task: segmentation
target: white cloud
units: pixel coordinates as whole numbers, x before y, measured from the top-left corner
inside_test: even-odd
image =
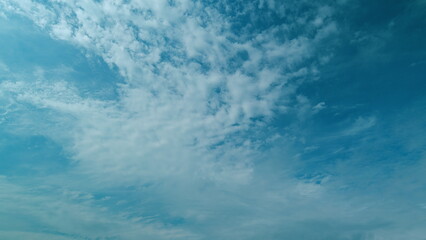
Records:
[[[300,238],[312,219],[316,221],[337,222],[357,232],[363,227],[356,224],[367,212],[362,201],[352,200],[358,208],[349,205],[347,199],[329,189],[328,182],[316,183],[295,178],[292,170],[297,155],[285,148],[265,153],[259,150],[267,142],[279,142],[278,147],[289,145],[291,141],[279,136],[267,136],[268,128],[264,125],[281,109],[288,109],[289,98],[296,98],[299,119],[304,119],[325,107],[324,102],[313,106],[305,96],[295,96],[295,89],[309,76],[315,72],[315,57],[316,45],[338,29],[332,19],[332,9],[313,6],[307,17],[266,27],[260,32],[245,30],[238,34],[232,31],[234,18],[222,15],[221,9],[192,1],[176,1],[173,7],[166,1],[91,1],[55,0],[46,5],[33,1],[2,1],[2,7],[28,17],[54,37],[101,56],[112,68],[117,67],[125,82],[117,86],[119,98],[108,101],[82,96],[79,89],[68,82],[48,78],[39,72],[35,81],[25,81],[15,78],[1,83],[0,88],[4,98],[11,99],[21,115],[14,118],[15,124],[34,134],[45,135],[62,144],[74,163],[72,171],[83,176],[87,183],[67,190],[64,199],[53,194],[41,199],[32,196],[22,196],[23,190],[5,195],[23,199],[22,204],[31,216],[61,232],[89,238],[116,237],[123,239],[140,239],[143,233],[149,239],[191,238],[211,234],[211,239],[254,239],[266,236],[270,238],[276,233]],[[123,206],[133,200],[132,210],[125,209],[114,215],[111,209],[103,210],[103,205],[89,196],[102,191],[108,192],[116,205]],[[375,126],[376,118],[358,118],[345,134],[354,135]],[[167,217],[180,217],[191,224],[181,231],[178,226],[167,228]],[[146,208],[150,203],[157,212],[150,223],[141,223],[134,219],[149,217],[151,213]],[[274,1],[264,1],[258,4],[278,12],[283,6]],[[118,189],[133,188],[136,196],[113,193]],[[66,221],[70,226],[58,223],[60,217],[53,210],[69,215]],[[294,236],[282,229],[286,224],[300,230]],[[238,14],[251,13],[250,2]],[[5,204],[15,208],[14,199],[5,199]],[[70,186],[73,180],[70,176],[65,182]],[[304,31],[306,23],[312,31]],[[331,227],[338,237],[343,235]],[[296,35],[291,29],[301,29]],[[52,212],[42,212],[52,206]],[[87,230],[85,224],[96,228]],[[316,239],[309,234],[305,239]]]
[[[366,130],[376,125],[376,121],[377,121],[375,117],[358,117],[352,125],[347,129],[343,131],[343,134],[346,135],[354,135]]]
[[[313,107],[313,110],[316,112],[318,112],[326,108],[326,106],[325,102],[321,102],[317,104]]]
[[[59,83],[39,88],[36,92],[29,87],[17,90],[24,92],[17,95],[20,101],[28,101],[37,106],[72,115],[77,120],[71,149],[78,161],[92,171],[107,172],[112,175],[134,169],[136,174],[129,174],[125,177],[157,175],[160,170],[167,176],[172,169],[194,167],[195,162],[185,163],[186,159],[195,159],[199,162],[210,161],[218,157],[212,150],[208,154],[203,148],[220,143],[236,133],[254,126],[254,118],[270,118],[286,97],[286,88],[293,88],[288,82],[296,72],[300,72],[298,65],[312,56],[314,38],[302,32],[298,37],[291,40],[280,40],[275,35],[284,34],[290,26],[285,24],[265,30],[261,34],[245,33],[243,42],[229,39],[237,37],[229,30],[233,22],[212,6],[206,7],[197,2],[178,1],[172,6],[166,1],[130,1],[126,4],[119,1],[55,1],[48,5],[30,1],[7,1],[3,3],[7,8],[29,17],[55,37],[88,49],[102,56],[107,63],[117,66],[127,83],[120,87],[120,99],[113,105],[79,97],[75,90],[69,91]],[[247,52],[248,56],[241,67],[234,69],[229,65],[241,50]],[[227,142],[220,147],[229,151],[238,145],[238,140]],[[245,158],[239,166],[245,166],[247,172],[251,172],[250,160]],[[243,155],[256,145],[239,148]],[[227,160],[222,160],[215,168],[222,169]],[[185,147],[192,144],[196,138],[195,147]]]
[[[57,189],[43,189],[44,186],[36,186],[30,183],[31,187],[25,187],[12,183],[5,177],[0,177],[1,198],[0,233],[0,237],[11,238],[28,237],[32,239],[70,239],[103,238],[136,239],[144,238],[153,239],[193,239],[195,236],[176,227],[169,228],[160,224],[133,218],[126,217],[111,213],[107,208],[99,206],[97,201],[90,198],[75,198],[74,195],[57,193]]]

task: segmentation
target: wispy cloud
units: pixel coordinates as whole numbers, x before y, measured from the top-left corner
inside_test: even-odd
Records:
[[[95,199],[91,195],[86,196],[76,193],[71,194],[63,189],[49,189],[49,186],[35,186],[31,183],[24,187],[11,183],[7,178],[2,176],[0,180],[2,215],[9,218],[0,223],[0,236],[15,239],[22,237],[28,237],[32,239],[76,239],[99,238],[138,239],[142,238],[157,239],[193,239],[195,236],[182,230],[174,229],[170,229],[163,225],[135,218],[118,215],[112,215],[106,211],[106,209],[95,205]]]
[[[275,9],[263,8],[264,15],[279,15],[284,19],[273,22],[255,15],[251,4],[243,3],[239,9],[235,4],[236,15],[252,17],[251,21],[266,24],[262,31],[254,31],[250,24],[223,12],[224,1],[207,5],[203,2],[181,1],[131,1],[126,3],[119,1],[62,1],[46,4],[30,1],[4,1],[2,7],[31,19],[55,38],[67,41],[88,51],[99,55],[112,67],[116,67],[126,82],[117,86],[121,95],[113,101],[104,101],[94,98],[82,97],[78,88],[67,82],[44,78],[31,83],[15,79],[2,83],[1,90],[19,104],[30,104],[31,108],[52,112],[33,124],[24,121],[34,116],[21,116],[20,126],[26,126],[61,143],[76,163],[75,170],[93,179],[95,189],[106,191],[112,188],[130,186],[139,188],[148,184],[147,192],[162,206],[158,213],[180,218],[206,229],[210,225],[223,228],[223,233],[216,233],[219,238],[235,234],[224,229],[218,218],[230,211],[229,221],[243,221],[234,228],[247,229],[258,221],[273,224],[269,218],[279,217],[261,213],[267,209],[249,210],[258,203],[265,209],[271,200],[275,205],[282,201],[278,195],[269,200],[260,198],[250,193],[249,188],[256,180],[254,162],[260,153],[256,149],[265,144],[253,134],[285,106],[285,99],[290,97],[301,81],[313,71],[315,64],[306,65],[305,60],[314,59],[315,44],[331,33],[326,24],[333,24],[329,15],[320,12],[315,5],[310,6],[307,16],[321,14],[322,24],[311,22],[307,17],[287,24],[285,16]],[[299,197],[315,195],[319,186],[300,183],[290,186]],[[292,30],[302,25],[312,26],[310,30],[297,33]],[[238,24],[247,24],[247,30],[233,31]],[[268,195],[274,192],[265,192],[260,185],[255,190]],[[164,217],[156,217],[157,222],[168,222]],[[260,219],[250,224],[251,217]],[[149,209],[138,214],[143,217]],[[205,234],[194,228],[195,233]],[[247,236],[259,233],[251,232]]]
[[[5,104],[1,107],[0,124],[5,131],[15,134],[40,135],[53,140],[63,148],[71,166],[66,172],[32,179],[39,187],[24,178],[0,178],[2,210],[13,219],[16,228],[0,224],[0,236],[12,238],[75,239],[368,239],[383,236],[390,237],[389,226],[409,223],[408,215],[400,219],[385,220],[390,216],[373,197],[366,201],[356,193],[356,184],[351,185],[354,176],[353,169],[365,170],[344,162],[329,168],[318,168],[318,173],[301,174],[306,165],[303,153],[317,153],[330,141],[337,145],[339,141],[354,138],[376,127],[379,121],[375,115],[359,115],[343,128],[329,130],[334,138],[309,147],[310,136],[302,131],[317,115],[326,114],[331,107],[322,100],[315,102],[299,92],[300,86],[318,79],[319,67],[329,61],[331,54],[322,47],[339,32],[339,25],[334,13],[343,1],[336,5],[303,1],[169,1],[118,1],[60,0],[54,1],[0,0],[0,12],[9,16],[24,16],[57,42],[70,44],[92,60],[99,56],[111,69],[105,76],[117,72],[113,85],[116,95],[105,98],[87,92],[80,83],[92,79],[76,79],[73,66],[52,69],[40,64],[23,73],[12,73],[7,64],[1,65],[0,101]],[[361,162],[353,149],[343,148],[356,165]],[[274,123],[282,117],[293,123],[283,126]],[[386,206],[395,207],[395,203],[388,201]],[[359,176],[374,174],[366,171]],[[414,208],[399,208],[412,212]]]
[[[127,83],[120,87],[120,97],[113,103],[79,98],[77,93],[69,93],[65,86],[41,87],[29,92],[24,89],[33,89],[32,85],[18,90],[20,101],[27,101],[37,106],[50,108],[77,118],[77,129],[73,137],[72,151],[82,164],[88,164],[90,171],[98,169],[102,172],[122,173],[126,169],[140,169],[134,174],[139,177],[153,174],[151,167],[164,171],[164,176],[180,168],[193,168],[195,163],[185,163],[186,159],[197,159],[197,162],[212,161],[218,171],[231,171],[225,176],[249,176],[251,171],[250,160],[245,157],[239,157],[240,163],[228,163],[223,153],[237,152],[247,157],[252,148],[256,148],[253,143],[244,145],[235,134],[242,131],[246,131],[258,124],[254,119],[269,119],[278,110],[284,99],[290,95],[297,84],[291,83],[295,72],[307,76],[310,71],[303,62],[312,57],[318,36],[331,33],[327,28],[301,18],[301,23],[265,22],[271,26],[260,32],[243,31],[240,37],[231,31],[238,20],[222,14],[219,8],[223,3],[204,6],[201,2],[180,1],[172,4],[166,1],[120,2],[65,1],[44,5],[36,2],[6,1],[5,7],[30,18],[57,38],[71,42],[103,57],[106,62],[117,67]],[[282,38],[300,24],[312,26],[314,32],[301,32],[291,39]],[[322,8],[312,7],[307,13],[324,19],[331,15]],[[252,11],[251,4],[243,4],[238,14],[247,15]],[[5,83],[4,88],[15,89],[19,86]],[[217,151],[207,150],[214,145],[219,147]],[[218,162],[212,159],[223,159]]]

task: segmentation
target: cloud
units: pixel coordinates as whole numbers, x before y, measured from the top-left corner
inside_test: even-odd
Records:
[[[366,130],[372,127],[376,124],[376,118],[374,117],[366,117],[368,118],[362,117],[358,117],[352,125],[352,126],[347,129],[343,131],[343,135],[354,135]]]
[[[318,76],[318,67],[325,62],[320,47],[339,30],[334,14],[334,7],[304,1],[208,2],[198,1],[115,1],[61,0],[45,2],[29,1],[1,1],[0,6],[7,15],[18,14],[30,19],[47,34],[57,41],[71,44],[88,56],[100,56],[110,69],[119,73],[114,86],[118,94],[106,100],[98,95],[86,94],[77,82],[69,81],[73,67],[52,76],[44,73],[50,71],[41,66],[29,73],[19,75],[6,73],[7,80],[0,83],[0,98],[5,104],[2,127],[14,134],[40,135],[50,138],[63,147],[72,165],[70,172],[31,180],[48,188],[43,191],[25,182],[21,184],[4,181],[3,205],[7,216],[17,214],[28,222],[15,217],[17,230],[4,226],[0,236],[23,237],[30,234],[35,237],[56,238],[167,239],[367,239],[372,237],[389,236],[390,225],[410,223],[409,218],[386,220],[390,216],[374,197],[367,201],[353,191],[344,192],[353,175],[351,164],[338,164],[328,172],[318,167],[319,174],[299,174],[306,165],[301,154],[309,137],[291,132],[292,124],[283,130],[272,124],[279,117],[294,118],[298,131],[311,121],[316,112],[328,110],[323,102],[313,105],[311,100],[298,92],[298,87]],[[357,118],[343,130],[331,131],[339,145],[343,135],[354,137],[376,126],[377,120],[374,116]],[[396,207],[394,203],[387,202],[389,208]],[[311,152],[319,151],[322,147],[314,147]],[[369,171],[361,175],[369,177]]]
[[[243,140],[235,136],[260,124],[252,119],[269,119],[280,107],[281,102],[292,94],[285,89],[295,89],[291,81],[295,73],[309,74],[309,70],[299,65],[313,56],[316,34],[327,34],[320,30],[312,36],[303,32],[293,39],[279,39],[278,35],[286,34],[294,24],[277,23],[259,33],[244,31],[241,37],[234,34],[232,28],[238,21],[220,13],[219,4],[204,6],[200,2],[178,1],[172,4],[166,1],[131,1],[127,3],[116,1],[93,2],[89,1],[59,1],[46,5],[31,1],[9,1],[2,3],[6,8],[28,17],[56,38],[67,41],[100,55],[110,66],[116,66],[127,83],[119,87],[120,97],[113,103],[80,98],[77,92],[60,83],[27,91],[34,87],[23,87],[17,91],[19,100],[29,102],[37,107],[52,109],[76,119],[75,132],[70,148],[78,161],[92,171],[97,169],[101,172],[121,173],[139,168],[137,177],[152,174],[152,168],[163,169],[161,175],[169,175],[169,169],[192,168],[195,163],[184,163],[173,159],[198,159],[200,166],[202,161],[215,162],[211,167],[230,173],[225,175],[232,179],[233,171],[251,173],[250,160],[243,157],[237,157],[244,160],[240,163],[229,163],[226,156],[219,162],[213,161],[225,152],[240,152],[241,156],[245,156],[255,148],[253,144],[237,147]],[[239,14],[245,15],[252,11],[250,4],[244,4]],[[219,150],[208,152],[209,146],[220,146]],[[235,61],[241,61],[240,66],[234,66]],[[313,5],[311,14],[317,14]],[[320,14],[324,17],[324,10],[319,9]],[[134,174],[125,174],[132,179]],[[18,86],[4,86],[10,89]]]
[[[76,198],[75,194],[71,195],[64,188],[55,189],[51,189],[47,186],[37,186],[30,184],[24,187],[11,182],[8,178],[2,176],[0,180],[1,198],[2,210],[1,210],[0,237],[16,238],[28,236],[32,239],[82,239],[91,238],[136,239],[144,238],[155,239],[193,239],[193,235],[184,231],[176,229],[171,229],[164,226],[135,218],[131,218],[112,214],[105,208],[98,206],[96,200],[91,198]]]
[[[125,3],[114,1],[60,1],[44,4],[32,1],[2,1],[4,9],[26,16],[58,40],[69,42],[99,56],[123,76],[124,84],[117,84],[118,98],[108,101],[83,96],[77,85],[38,74],[37,81],[25,81],[22,76],[2,82],[1,89],[20,111],[18,115],[9,115],[28,134],[38,134],[46,136],[61,144],[75,164],[74,170],[86,177],[89,191],[104,191],[123,207],[130,201],[143,201],[144,196],[154,199],[155,205],[134,203],[132,207],[140,210],[130,214],[145,218],[154,208],[158,208],[154,222],[165,225],[171,219],[185,219],[187,230],[197,235],[214,235],[218,238],[237,237],[227,226],[236,220],[242,221],[233,228],[248,231],[247,238],[262,234],[249,230],[259,221],[278,229],[279,221],[269,208],[268,203],[279,206],[280,195],[262,190],[267,183],[254,187],[258,191],[273,198],[264,199],[251,193],[250,188],[257,180],[254,163],[261,154],[257,149],[265,144],[251,133],[261,130],[289,98],[300,83],[292,82],[297,78],[301,80],[312,71],[304,62],[314,57],[316,34],[302,32],[291,39],[282,38],[293,26],[284,22],[274,23],[260,32],[253,32],[249,29],[236,32],[232,30],[239,20],[221,13],[220,4],[205,5],[200,2],[176,1],[173,5],[165,1],[132,1]],[[302,198],[316,195],[317,186],[306,183],[288,185],[289,191]],[[132,192],[133,197],[113,192],[126,187],[145,189]],[[102,237],[102,232],[81,230],[83,235]],[[251,4],[244,4],[239,14],[251,14]],[[121,230],[114,227],[121,234],[133,227]],[[255,204],[261,204],[259,209],[251,209]],[[61,231],[69,234],[72,230],[67,228]],[[71,178],[64,182],[73,186]],[[222,220],[225,213],[230,220]],[[215,228],[224,229],[214,234]],[[317,14],[313,5],[311,14]],[[252,217],[260,219],[250,223]],[[52,229],[62,228],[53,224]]]

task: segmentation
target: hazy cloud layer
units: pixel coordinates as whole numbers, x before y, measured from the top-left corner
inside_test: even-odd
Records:
[[[0,63],[0,126],[7,142],[17,138],[30,140],[54,146],[56,157],[23,156],[21,166],[31,173],[22,174],[13,168],[0,179],[0,219],[12,219],[0,225],[0,238],[63,239],[402,239],[422,239],[425,233],[420,222],[426,218],[422,172],[425,168],[424,139],[417,136],[416,131],[426,129],[422,121],[406,120],[416,129],[401,127],[403,116],[412,116],[423,104],[411,103],[413,110],[389,116],[379,111],[369,111],[360,104],[316,97],[329,89],[324,85],[316,96],[315,85],[327,84],[327,71],[332,64],[335,72],[346,72],[349,67],[332,61],[341,57],[343,45],[364,50],[353,58],[355,63],[371,52],[383,52],[390,40],[379,46],[373,44],[375,37],[366,30],[355,33],[354,41],[346,41],[353,27],[341,16],[352,9],[359,9],[356,1],[319,2],[301,1],[115,1],[64,0],[46,1],[2,0],[0,5],[3,21],[16,27],[2,28],[4,35],[11,38],[29,20],[36,25],[26,28],[46,37],[51,45],[45,47],[61,52],[56,63],[44,63],[40,57],[20,68],[9,62]],[[17,157],[4,150],[5,164]],[[383,36],[392,39],[393,29]],[[352,91],[343,87],[334,91]],[[396,154],[390,146],[399,146]],[[403,139],[420,138],[412,142]],[[409,6],[422,3],[411,1]]]

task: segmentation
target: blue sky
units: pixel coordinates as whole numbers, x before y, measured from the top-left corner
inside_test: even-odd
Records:
[[[77,239],[128,240],[229,240],[375,240],[424,239],[426,216],[426,2],[422,0],[388,1],[342,0],[330,1],[256,0],[251,1],[147,0],[0,0],[0,239],[69,240]]]

